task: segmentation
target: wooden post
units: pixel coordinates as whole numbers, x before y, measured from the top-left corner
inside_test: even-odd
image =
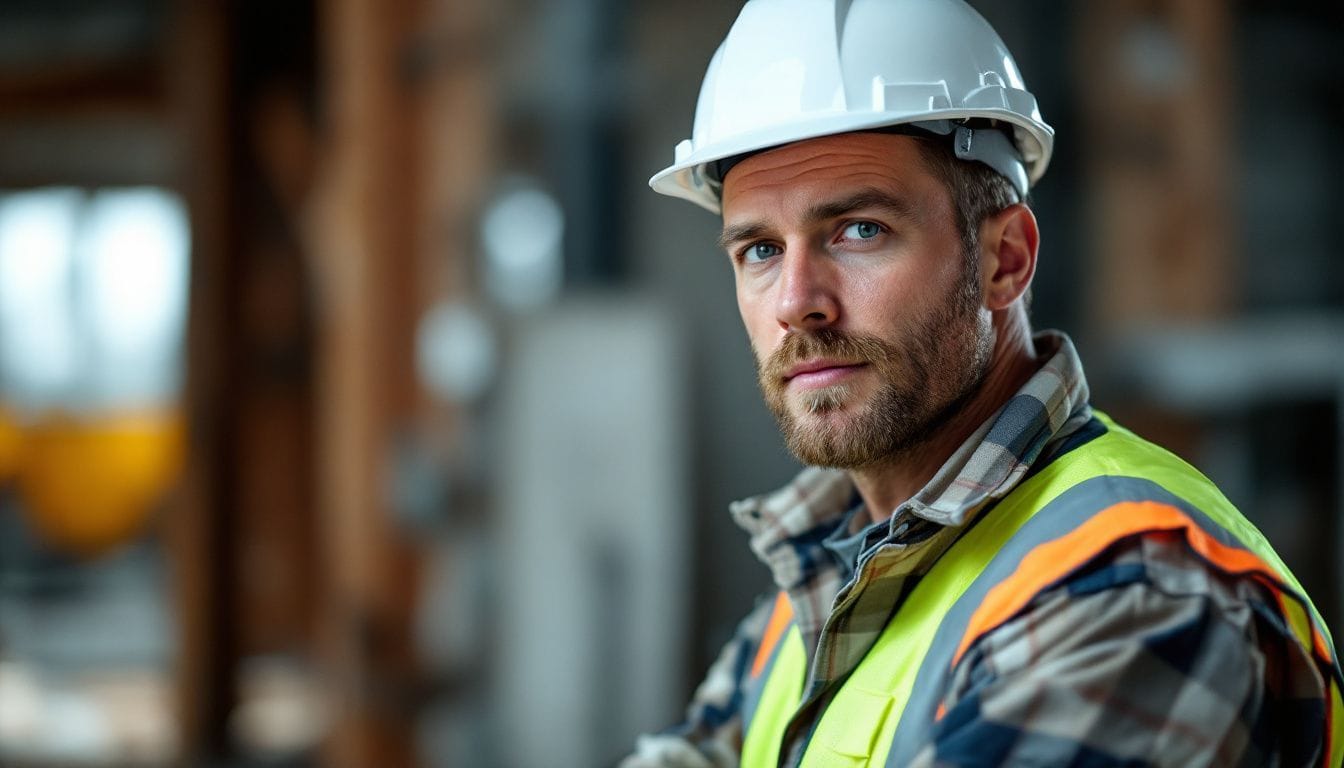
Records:
[[[1085,4],[1075,87],[1084,98],[1085,130],[1078,139],[1087,155],[1090,181],[1094,188],[1092,218],[1097,238],[1088,251],[1096,259],[1089,301],[1091,325],[1104,338],[1127,326],[1210,320],[1225,316],[1236,302],[1237,256],[1229,230],[1231,217],[1230,174],[1229,11],[1226,4],[1180,0],[1120,0]]]
[[[236,285],[230,259],[238,243],[232,191],[230,78],[230,20],[221,5],[193,2],[179,7],[172,47],[172,101],[185,156],[192,160],[184,166],[183,187],[191,216],[192,242],[186,400],[190,439],[181,506],[166,523],[180,645],[176,682],[185,763],[192,763],[224,753],[227,741],[226,722],[234,703],[232,679],[234,653],[228,628],[230,543],[226,512],[232,505],[232,398],[233,345],[229,342],[230,308]]]
[[[394,431],[409,418],[415,391],[412,346],[415,302],[418,192],[415,102],[405,78],[405,56],[418,9],[416,0],[329,0],[322,5],[327,144],[315,213],[308,230],[317,277],[320,337],[318,347],[318,495],[324,556],[323,645],[335,714],[324,755],[331,766],[413,765],[413,664],[410,633],[415,581],[415,555],[395,531],[387,500],[385,471]]]
[[[240,675],[248,658],[278,655],[305,661],[314,654],[315,537],[311,408],[311,347],[306,266],[294,229],[310,171],[301,160],[312,152],[312,128],[298,115],[305,92],[303,52],[292,39],[274,34],[274,25],[310,32],[315,19],[300,6],[287,6],[288,13],[260,15],[261,2],[228,5],[187,3],[178,6],[170,65],[176,132],[183,144],[183,185],[191,212],[192,244],[187,398],[191,438],[183,507],[167,519],[181,648],[177,681],[186,762],[201,762],[230,757],[236,746],[228,723],[238,710]]]

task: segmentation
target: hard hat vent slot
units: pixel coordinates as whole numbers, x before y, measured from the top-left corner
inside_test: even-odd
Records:
[[[922,113],[930,111],[951,109],[952,102],[945,82],[885,84],[881,77],[874,77],[873,111],[911,113]]]
[[[964,105],[966,109],[1002,109],[1020,115],[1039,115],[1037,103],[1034,97],[1026,91],[1000,86],[984,86],[973,91],[965,96]]]

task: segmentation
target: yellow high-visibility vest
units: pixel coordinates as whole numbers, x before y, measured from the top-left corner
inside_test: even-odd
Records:
[[[1327,765],[1336,768],[1344,761],[1344,710],[1340,670],[1328,630],[1303,589],[1260,532],[1198,471],[1162,448],[1145,441],[1097,413],[1107,432],[1060,456],[1016,488],[950,547],[913,589],[863,659],[827,705],[805,748],[802,766],[816,768],[906,765],[923,745],[942,714],[938,709],[953,669],[975,641],[1013,618],[1035,597],[1120,540],[1138,534],[1161,531],[1180,534],[1190,548],[1217,570],[1255,578],[1275,593],[1282,620],[1319,667],[1329,687],[1323,730]],[[808,667],[803,644],[786,593],[779,593],[745,687],[743,767],[762,768],[777,766],[786,729],[800,704]]]

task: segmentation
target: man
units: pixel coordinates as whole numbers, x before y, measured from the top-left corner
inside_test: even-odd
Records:
[[[701,91],[693,136],[651,186],[723,214],[722,244],[733,263],[740,311],[756,357],[762,391],[792,450],[809,468],[784,490],[736,504],[732,511],[781,589],[747,617],[697,693],[683,727],[644,739],[624,766],[1109,765],[1341,765],[1340,672],[1326,628],[1300,587],[1260,534],[1197,471],[1095,412],[1073,343],[1058,331],[1032,334],[1025,305],[1037,258],[1038,230],[1025,196],[1049,162],[1053,136],[996,33],[961,0],[750,0],[711,64]]]

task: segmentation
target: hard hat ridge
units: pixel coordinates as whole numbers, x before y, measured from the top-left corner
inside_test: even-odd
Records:
[[[686,199],[717,213],[724,160],[728,167],[743,156],[796,141],[828,135],[906,125],[953,139],[958,158],[982,162],[1006,176],[1022,195],[1046,170],[1053,141],[1053,130],[1045,123],[1008,50],[988,23],[961,0],[749,0],[710,62],[698,99],[692,137],[677,145],[674,163],[649,180],[655,191]],[[998,127],[984,131],[988,121]]]

